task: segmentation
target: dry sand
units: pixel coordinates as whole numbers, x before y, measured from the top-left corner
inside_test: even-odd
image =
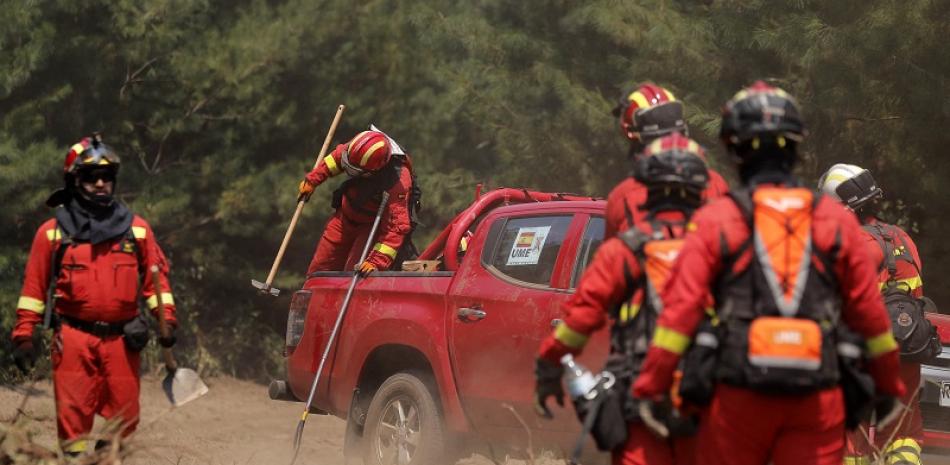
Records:
[[[142,423],[134,439],[137,452],[127,463],[134,465],[185,465],[204,464],[219,465],[287,465],[291,457],[293,432],[302,409],[302,404],[268,400],[266,386],[224,377],[208,379],[209,394],[178,409],[171,409],[161,390],[159,377],[147,376],[142,383]],[[345,465],[342,453],[344,422],[338,418],[313,415],[308,420],[298,465]],[[24,410],[34,421],[31,426],[38,442],[49,447],[55,447],[55,422],[51,385],[48,381],[37,384]],[[12,418],[25,390],[24,386],[0,387],[0,421]],[[460,461],[457,465],[492,465],[491,460],[476,456]],[[928,465],[950,465],[950,458],[926,455],[923,462]],[[563,460],[538,460],[537,465],[564,464]],[[522,460],[508,460],[505,465],[523,464]]]

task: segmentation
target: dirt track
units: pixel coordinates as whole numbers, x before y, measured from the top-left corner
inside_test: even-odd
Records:
[[[290,462],[293,433],[302,408],[300,404],[272,401],[268,399],[265,386],[229,378],[214,378],[206,380],[211,390],[208,395],[176,410],[170,409],[160,388],[158,377],[145,377],[142,384],[142,423],[134,439],[137,452],[127,463],[134,465],[182,465],[205,464],[215,465],[286,464]],[[308,420],[298,465],[344,465],[342,450],[344,422],[334,417],[312,416]],[[25,408],[28,415],[35,420],[31,427],[40,445],[55,447],[55,426],[51,384],[44,382],[37,385]],[[0,420],[9,420],[23,397],[24,387],[0,387]],[[491,461],[479,456],[461,460],[458,465],[491,465]],[[926,465],[950,465],[948,457],[924,456]],[[563,460],[538,460],[537,465],[563,464]],[[506,464],[515,465],[524,462],[512,460]]]
[[[228,378],[214,378],[206,380],[210,390],[209,394],[178,409],[171,410],[160,388],[160,379],[152,376],[142,379],[142,421],[134,440],[137,452],[127,463],[134,465],[190,465],[199,464],[222,465],[274,465],[289,464],[292,452],[293,435],[303,404],[272,401],[267,398],[266,386]],[[298,465],[344,465],[342,452],[344,422],[334,417],[313,415],[308,420]],[[40,445],[52,448],[56,446],[54,408],[51,383],[43,382],[37,384],[24,410],[35,421],[30,427]],[[0,387],[0,421],[12,418],[23,397],[24,387]],[[459,465],[491,465],[490,460],[474,457],[460,461]],[[552,465],[563,461],[543,461],[537,465]],[[519,461],[509,461],[511,465],[523,463]]]

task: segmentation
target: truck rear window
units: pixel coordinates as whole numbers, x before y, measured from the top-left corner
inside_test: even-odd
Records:
[[[501,273],[516,280],[534,284],[549,285],[558,255],[565,238],[567,230],[572,220],[572,215],[563,215],[559,216],[546,216],[511,218],[507,220],[496,241],[491,258],[490,265]]]

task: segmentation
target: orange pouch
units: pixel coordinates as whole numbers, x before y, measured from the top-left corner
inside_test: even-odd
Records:
[[[750,364],[757,367],[772,368],[785,368],[816,371],[821,367],[822,332],[817,322],[811,320],[783,317],[759,317],[753,321],[749,329],[749,341],[748,358]]]

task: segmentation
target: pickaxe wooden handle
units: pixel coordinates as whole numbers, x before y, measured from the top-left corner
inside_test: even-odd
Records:
[[[273,288],[272,284],[282,259],[293,233],[306,201],[304,198],[298,201],[294,215],[292,217],[289,225],[269,273],[264,284],[252,279],[252,285],[260,290],[260,294],[269,294],[276,296],[280,293],[279,289]],[[338,108],[321,149],[314,164],[313,169],[316,169],[320,162],[324,157],[332,140],[339,122],[345,109],[345,105],[340,104]]]
[[[161,337],[165,338],[169,337],[169,329],[166,320],[165,310],[160,282],[160,271],[158,265],[152,265],[150,269],[153,288],[157,302],[157,317],[159,325],[159,330]],[[162,353],[165,363],[167,371],[174,372],[177,368],[177,363],[172,353],[170,348],[162,347]]]

